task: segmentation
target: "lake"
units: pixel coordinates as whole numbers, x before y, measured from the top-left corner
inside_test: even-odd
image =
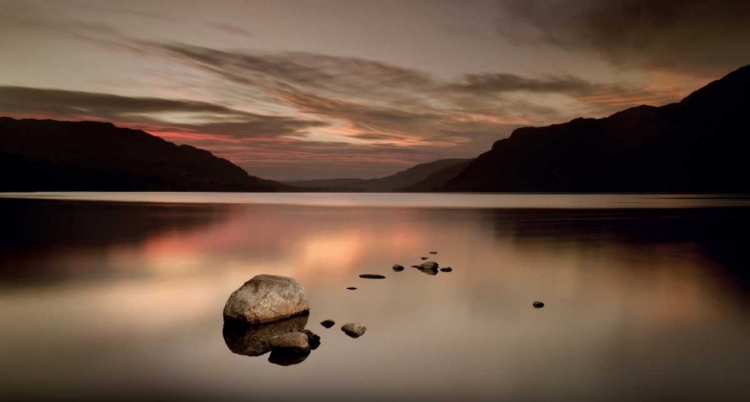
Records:
[[[750,233],[750,199],[740,196],[666,195],[297,194],[37,193],[0,195],[0,400],[173,400],[244,401],[277,400],[583,401],[750,400]],[[306,288],[311,309],[305,326],[322,337],[321,345],[299,364],[285,366],[269,363],[269,355],[240,355],[248,338],[224,329],[222,310],[229,295],[251,277],[264,273],[295,277]],[[430,276],[411,267],[425,256],[454,271]],[[339,328],[346,322],[362,322],[368,329],[358,340],[347,337]],[[365,273],[386,275],[386,280],[359,279]],[[328,330],[319,323],[332,318],[337,324]],[[405,265],[404,272],[393,272],[392,264]],[[531,307],[539,299],[545,308]]]

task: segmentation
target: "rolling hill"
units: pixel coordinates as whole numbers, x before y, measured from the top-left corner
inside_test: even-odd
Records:
[[[567,123],[535,128],[529,127],[516,129],[509,138],[497,141],[489,151],[479,156],[454,178],[437,190],[474,192],[750,192],[750,178],[746,154],[750,143],[748,124],[750,113],[750,66],[746,66],[694,92],[680,102],[659,107],[640,106],[625,110],[602,119],[576,119]]]
[[[142,131],[116,127],[110,123],[90,122],[77,122],[25,119],[20,120],[0,117],[0,191],[259,191],[274,191],[291,189],[282,184],[248,175],[244,170],[225,159],[219,158],[207,151],[186,145],[177,145]]]

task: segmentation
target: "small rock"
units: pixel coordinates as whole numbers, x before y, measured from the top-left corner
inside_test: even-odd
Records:
[[[429,254],[437,254],[437,251],[430,251]]]
[[[393,270],[397,272],[403,271],[404,269],[404,267],[402,265],[396,264],[394,265],[393,266]]]
[[[355,290],[358,288],[354,287],[348,287],[346,289],[351,290]]]
[[[444,267],[439,269],[441,270],[439,271],[444,272],[451,272],[454,270],[450,267]]]
[[[305,330],[299,331],[305,334],[308,338],[308,342],[310,346],[310,349],[314,350],[318,348],[321,344],[321,340],[320,336],[307,329],[303,329]]]
[[[332,319],[328,319],[321,322],[321,325],[326,328],[330,328],[335,325],[335,321],[331,320]]]
[[[532,305],[534,306],[532,307],[539,309],[544,307],[544,303],[540,301],[534,301]]]
[[[357,338],[361,336],[366,332],[366,328],[363,324],[359,323],[348,323],[343,325],[341,329],[349,336],[353,338]]]
[[[297,331],[290,332],[271,338],[270,343],[272,350],[283,349],[287,349],[300,352],[309,352],[311,348],[307,334]]]
[[[437,269],[439,265],[437,262],[433,261],[427,261],[417,266],[418,268],[427,269]]]
[[[385,279],[386,277],[382,275],[372,274],[363,274],[358,276],[361,278],[368,279]]]
[[[429,258],[427,257],[421,257],[422,260],[426,260]]]
[[[438,263],[437,263],[433,261],[427,261],[419,265],[413,266],[413,267],[418,269],[423,273],[434,276],[435,275],[437,275],[438,271]]]

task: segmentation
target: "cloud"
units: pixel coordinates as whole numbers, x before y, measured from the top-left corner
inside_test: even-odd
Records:
[[[229,24],[223,23],[209,23],[208,26],[223,32],[235,35],[249,37],[255,36],[251,31],[244,28]]]
[[[45,116],[69,119],[96,119],[154,128],[159,131],[170,129],[240,138],[258,136],[273,137],[303,132],[308,128],[324,126],[325,122],[300,119],[292,117],[263,115],[241,111],[217,104],[187,100],[177,100],[148,97],[128,97],[108,94],[11,86],[0,86],[0,109],[5,113],[33,116]]]
[[[316,90],[329,95],[346,96],[356,95],[356,97],[376,101],[383,97],[405,99],[412,98],[409,91],[417,90],[423,92],[435,88],[440,84],[431,75],[420,71],[393,66],[385,63],[350,57],[341,57],[301,52],[268,53],[228,51],[177,43],[170,44],[147,42],[140,42],[141,45],[163,55],[216,75],[236,84],[253,86],[268,89],[289,86]]]
[[[679,98],[674,92],[645,90],[631,85],[594,83],[575,76],[524,76],[496,72],[464,75],[451,80],[441,79],[424,72],[359,58],[341,57],[300,52],[272,53],[220,50],[177,43],[142,43],[141,45],[153,52],[209,73],[223,80],[229,92],[242,94],[250,101],[280,105],[344,120],[367,131],[372,131],[371,123],[399,132],[396,124],[413,126],[434,120],[437,115],[459,112],[465,114],[494,115],[498,121],[536,122],[545,123],[565,115],[552,107],[516,96],[522,94],[564,96],[590,106],[592,112],[599,114],[616,111],[620,107],[648,103],[664,104]]]
[[[507,38],[521,44],[550,44],[568,50],[593,52],[615,65],[625,67],[639,67],[714,75],[732,70],[750,62],[750,2],[731,0],[661,0],[657,1],[639,0],[581,0],[577,1],[553,0],[499,0],[503,13],[498,25],[499,32]]]

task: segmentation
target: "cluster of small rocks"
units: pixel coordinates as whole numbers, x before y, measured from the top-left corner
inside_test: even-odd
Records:
[[[231,294],[224,308],[223,314],[225,323],[223,333],[226,344],[232,352],[249,356],[259,356],[271,352],[269,362],[285,366],[302,363],[321,343],[321,337],[310,330],[305,328],[309,311],[308,301],[303,286],[293,278],[271,275],[257,275]],[[454,271],[451,267],[440,267],[436,261],[428,261],[429,257],[422,257],[423,263],[411,266],[428,275],[437,275],[438,271],[446,273]],[[340,329],[351,338],[360,338],[368,329],[361,323],[345,323]],[[385,275],[375,274],[363,274],[358,277],[365,279],[385,279]],[[319,323],[327,330],[337,324],[330,318]],[[395,264],[392,268],[395,273],[404,271],[403,265]],[[536,309],[544,307],[544,303],[535,300],[532,305]],[[352,285],[348,290],[357,290]],[[432,256],[437,251],[429,251]]]

